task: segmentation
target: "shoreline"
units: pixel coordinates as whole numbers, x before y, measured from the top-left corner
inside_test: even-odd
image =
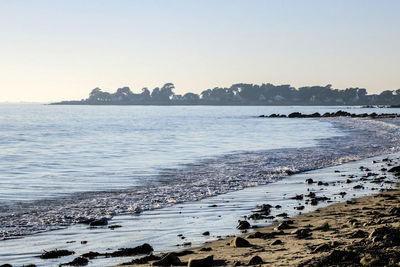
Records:
[[[235,237],[228,237],[205,244],[199,247],[162,254],[156,254],[154,258],[143,264],[133,260],[131,264],[117,265],[121,266],[152,266],[156,262],[169,257],[171,261],[179,259],[181,263],[176,265],[186,266],[188,262],[194,259],[204,260],[201,265],[187,265],[191,266],[210,266],[210,256],[213,256],[213,266],[245,266],[249,265],[276,266],[321,266],[332,265],[371,266],[394,265],[400,261],[400,218],[400,208],[399,204],[400,196],[399,182],[395,188],[382,190],[376,194],[326,206],[311,212],[305,213],[268,226],[255,229],[250,233],[244,233]],[[387,167],[398,166],[399,162],[397,157],[395,164],[389,163]],[[400,173],[394,173],[395,179],[400,178]],[[382,176],[389,173],[383,170]]]

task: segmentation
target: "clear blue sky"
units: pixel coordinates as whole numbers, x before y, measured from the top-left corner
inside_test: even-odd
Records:
[[[371,93],[400,88],[400,1],[337,0],[299,1],[251,1],[218,0],[210,1],[169,0],[157,1],[112,0],[106,1],[73,0],[57,1],[33,1],[0,0],[0,101],[49,101],[86,98],[91,89],[98,86],[107,91],[115,91],[118,87],[127,86],[137,92],[144,86],[152,88],[171,81],[176,85],[176,94],[190,91],[198,93],[204,89],[230,85],[237,82],[287,84],[295,86],[333,84],[335,88],[364,87]]]

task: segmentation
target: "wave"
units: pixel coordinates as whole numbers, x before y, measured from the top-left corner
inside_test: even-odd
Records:
[[[248,187],[267,184],[283,178],[293,173],[306,171],[331,166],[378,155],[400,151],[400,119],[380,120],[353,118],[327,118],[319,120],[331,123],[347,135],[321,139],[316,147],[280,149],[226,155],[212,159],[208,159],[177,169],[166,169],[143,185],[123,190],[111,191],[76,193],[60,198],[10,204],[0,207],[0,239],[8,239],[41,232],[63,228],[87,218],[132,214],[136,214],[141,211],[160,208],[188,201],[195,201],[208,197],[242,189]]]

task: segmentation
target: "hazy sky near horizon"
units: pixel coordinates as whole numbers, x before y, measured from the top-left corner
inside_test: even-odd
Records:
[[[377,1],[359,0],[301,0],[285,1],[251,0],[247,1],[231,0],[206,1],[150,0],[115,0],[111,1],[71,0],[60,1],[44,0],[28,1],[0,0],[0,101],[53,101],[86,98],[93,88],[99,87],[106,91],[114,92],[119,87],[128,86],[136,93],[143,87],[153,88],[172,81],[176,86],[175,93],[193,92],[198,93],[205,89],[241,82],[258,83],[290,84],[296,86],[332,84],[334,88],[363,87],[370,93],[400,89],[400,1],[394,0]]]

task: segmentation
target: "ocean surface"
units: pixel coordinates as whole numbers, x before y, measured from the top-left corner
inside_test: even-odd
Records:
[[[242,192],[262,189],[246,207],[247,211],[271,189],[279,195],[283,192],[295,192],[297,187],[283,186],[289,170],[302,173],[376,156],[397,152],[400,148],[400,119],[380,119],[382,120],[341,118],[307,119],[259,118],[260,114],[267,115],[274,113],[287,114],[295,111],[304,113],[329,112],[344,110],[353,113],[400,113],[400,109],[372,109],[353,107],[313,107],[161,106],[57,106],[33,104],[0,104],[0,240],[0,257],[23,264],[30,262],[30,258],[42,249],[51,249],[46,242],[53,237],[53,244],[64,242],[66,235],[81,234],[88,230],[73,224],[84,218],[107,217],[122,221],[127,220],[127,225],[134,223],[140,218],[146,222],[147,237],[143,234],[133,241],[115,236],[105,239],[107,246],[130,245],[148,240],[152,229],[159,229],[160,218],[164,218],[170,225],[177,225],[177,212],[173,212],[172,220],[168,221],[168,211],[176,209],[183,203],[192,203],[187,207],[189,214],[195,204],[225,196],[246,199]],[[157,220],[147,221],[146,214],[159,211]],[[28,245],[22,253],[13,253],[22,241]],[[218,229],[227,235],[226,220]],[[100,239],[108,235],[102,230],[98,230]],[[159,246],[157,251],[165,251],[165,244]],[[244,215],[240,208],[234,215]],[[199,213],[210,214],[209,208]],[[224,212],[229,213],[232,207],[228,207]],[[96,231],[91,231],[88,236],[93,236]],[[275,202],[280,200],[275,194]],[[47,231],[62,229],[54,232]]]

